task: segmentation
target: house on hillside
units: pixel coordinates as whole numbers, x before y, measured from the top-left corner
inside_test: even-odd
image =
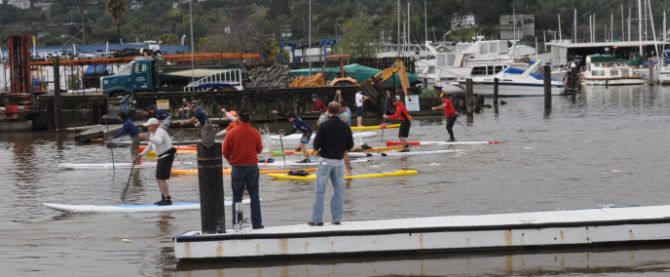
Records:
[[[451,30],[457,30],[471,28],[476,26],[475,16],[473,14],[465,15],[460,15],[454,14],[451,21]]]
[[[535,19],[534,15],[516,14],[515,16],[511,15],[500,15],[500,39],[515,40],[521,39],[526,36],[535,36]]]

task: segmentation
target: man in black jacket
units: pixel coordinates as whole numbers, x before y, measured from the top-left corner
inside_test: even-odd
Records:
[[[319,152],[321,159],[318,166],[317,173],[317,181],[316,196],[313,208],[312,220],[307,223],[311,226],[322,226],[323,202],[326,187],[329,177],[333,186],[334,192],[331,203],[332,224],[339,225],[341,221],[343,208],[344,164],[344,152],[352,149],[354,144],[351,130],[349,126],[339,118],[340,104],[334,101],[328,104],[329,119],[322,123],[318,128],[314,142],[314,149]]]

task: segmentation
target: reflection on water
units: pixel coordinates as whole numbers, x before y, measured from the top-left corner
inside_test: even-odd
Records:
[[[524,276],[567,275],[572,274],[601,276],[607,273],[661,272],[670,270],[670,249],[611,248],[583,251],[565,252],[561,251],[543,252],[529,252],[521,254],[479,254],[475,255],[431,254],[404,256],[368,256],[361,258],[322,259],[317,261],[301,260],[270,262],[241,262],[179,263],[177,276],[292,276],[501,276],[520,275]]]

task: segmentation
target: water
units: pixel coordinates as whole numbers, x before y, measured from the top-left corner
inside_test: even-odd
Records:
[[[347,184],[345,194],[345,219],[349,220],[589,208],[604,204],[627,205],[653,205],[668,204],[667,184],[670,173],[666,168],[669,153],[670,89],[655,87],[596,89],[575,97],[555,97],[551,115],[544,117],[542,98],[507,98],[496,116],[491,109],[475,116],[473,124],[454,126],[458,140],[503,140],[501,145],[451,147],[465,151],[455,154],[383,159],[368,165],[357,166],[353,172],[370,172],[409,168],[421,170],[418,176],[388,179],[358,180]],[[670,272],[670,246],[651,249],[578,249],[561,252],[464,255],[412,255],[274,263],[182,265],[177,268],[173,255],[171,237],[200,227],[198,211],[158,214],[102,215],[64,215],[40,206],[44,202],[83,204],[120,204],[129,170],[92,170],[70,171],[58,169],[56,164],[66,162],[111,162],[111,151],[101,145],[76,146],[71,134],[37,133],[6,134],[0,134],[0,190],[3,194],[0,206],[0,276],[173,276],[389,276],[507,276],[667,276]],[[301,223],[308,221],[314,194],[311,186],[293,182],[274,182],[262,176],[263,215],[265,226]],[[139,170],[132,177],[125,203],[146,203],[156,201],[159,195],[151,170]],[[411,139],[444,140],[447,134],[440,120],[421,120],[412,127]],[[183,176],[169,180],[175,200],[198,200],[197,176]],[[117,161],[127,161],[128,150],[116,148],[114,153]],[[395,138],[396,130],[386,130],[385,139]],[[274,129],[288,129],[288,123],[270,126]],[[230,194],[230,179],[225,178],[226,196]],[[378,145],[379,138],[366,141]],[[192,160],[188,155],[177,159]]]

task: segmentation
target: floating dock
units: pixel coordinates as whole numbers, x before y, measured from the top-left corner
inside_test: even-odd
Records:
[[[644,207],[610,208],[563,211],[433,217],[368,221],[344,222],[340,225],[329,225],[312,227],[305,224],[272,227],[256,230],[229,231],[221,234],[203,234],[198,231],[187,232],[174,238],[175,257],[179,260],[218,259],[245,259],[347,255],[373,253],[377,254],[407,252],[463,252],[489,250],[522,250],[528,248],[574,247],[645,243],[656,241],[670,241],[670,206],[649,206]]]

